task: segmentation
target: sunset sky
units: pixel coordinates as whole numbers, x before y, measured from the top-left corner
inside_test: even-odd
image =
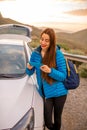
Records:
[[[46,22],[57,22],[56,23],[56,26],[55,23],[54,23],[54,27],[55,25],[56,27],[58,23],[58,25],[64,27],[66,24],[71,26],[72,23],[72,28],[70,29],[73,29],[74,24],[76,28],[82,27],[81,28],[87,28],[87,0],[0,0],[0,11],[4,17],[7,17],[18,21],[23,23],[36,25],[41,26],[45,26],[43,25],[47,23]],[[52,23],[51,27],[53,25]]]

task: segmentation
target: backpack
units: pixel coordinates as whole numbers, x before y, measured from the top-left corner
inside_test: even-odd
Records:
[[[75,64],[71,61],[70,60],[66,60],[67,72],[67,76],[64,82],[65,88],[69,90],[75,89],[79,86],[80,82],[80,77]]]

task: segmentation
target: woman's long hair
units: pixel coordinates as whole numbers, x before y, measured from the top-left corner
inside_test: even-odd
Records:
[[[55,68],[56,66],[56,38],[54,30],[50,28],[48,28],[44,30],[41,34],[41,37],[44,33],[48,35],[49,35],[50,41],[50,45],[47,51],[42,60],[43,64],[47,65],[51,68]],[[44,72],[42,72],[42,78],[46,80],[49,84],[53,84],[51,83],[55,82],[55,80],[48,76],[48,74]]]

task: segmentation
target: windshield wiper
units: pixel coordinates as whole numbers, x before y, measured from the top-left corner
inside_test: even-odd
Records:
[[[13,78],[14,76],[15,75],[9,74],[0,74],[0,78]]]
[[[20,77],[26,74],[24,73],[22,74],[0,74],[0,78],[15,78]]]

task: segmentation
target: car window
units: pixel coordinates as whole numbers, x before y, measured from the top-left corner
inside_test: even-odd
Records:
[[[26,36],[31,37],[30,34],[31,36],[30,31],[27,27],[16,25],[7,25],[9,26],[4,26],[0,27],[0,34],[17,34]]]
[[[23,75],[25,73],[26,63],[26,56],[24,46],[20,45],[14,45],[4,44],[0,44],[0,74],[4,74],[12,76],[13,75],[17,75],[15,76],[19,75]]]

